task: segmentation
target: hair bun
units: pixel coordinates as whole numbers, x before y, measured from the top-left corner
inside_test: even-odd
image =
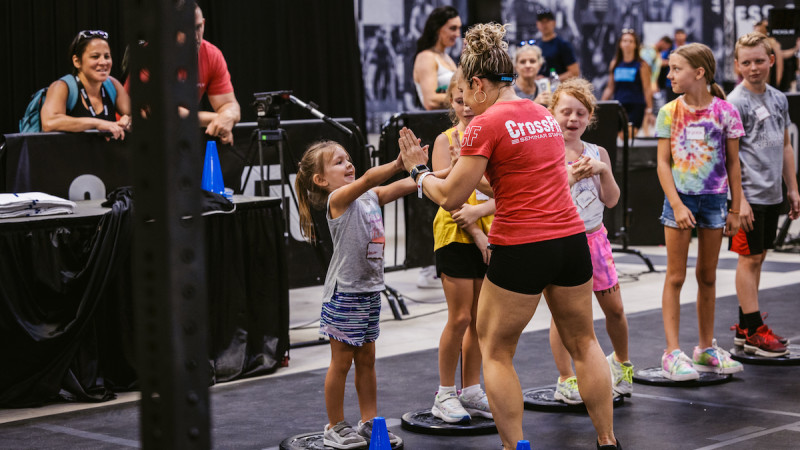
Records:
[[[464,40],[464,50],[469,53],[474,54],[481,54],[489,52],[493,49],[499,48],[504,51],[508,51],[508,44],[504,39],[506,32],[506,25],[502,25],[494,22],[485,24],[478,24],[470,28],[466,34]]]

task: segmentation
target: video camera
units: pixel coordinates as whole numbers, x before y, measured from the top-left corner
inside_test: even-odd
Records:
[[[288,90],[254,93],[254,101],[252,104],[255,108],[257,116],[257,121],[259,129],[266,130],[278,130],[280,123],[280,107],[289,102],[292,91]]]

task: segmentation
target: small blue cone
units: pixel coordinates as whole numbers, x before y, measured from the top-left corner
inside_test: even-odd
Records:
[[[369,448],[369,450],[391,450],[391,445],[386,424],[384,417],[375,417],[373,420],[372,433]]]
[[[516,446],[516,450],[531,450],[530,442],[527,440],[521,440],[519,441],[518,441]]]
[[[225,193],[225,189],[222,175],[222,171],[215,141],[207,141],[206,150],[201,185],[202,189],[208,191],[222,195]]]

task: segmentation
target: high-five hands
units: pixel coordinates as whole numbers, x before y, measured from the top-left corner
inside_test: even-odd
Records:
[[[398,142],[400,149],[400,155],[406,171],[410,171],[414,167],[421,164],[427,164],[428,160],[428,145],[421,147],[420,145],[421,141],[414,134],[410,129],[404,127],[399,132],[400,136]]]

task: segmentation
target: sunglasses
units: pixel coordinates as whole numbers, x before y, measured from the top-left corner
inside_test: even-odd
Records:
[[[536,44],[536,40],[534,39],[530,39],[528,40],[523,40],[519,42],[519,46],[531,45],[535,45]]]
[[[100,30],[84,30],[79,32],[79,37],[83,40],[84,39],[99,38],[106,40],[108,39],[108,33],[104,31]]]
[[[635,30],[632,28],[626,28],[621,30],[621,34],[635,34]]]

